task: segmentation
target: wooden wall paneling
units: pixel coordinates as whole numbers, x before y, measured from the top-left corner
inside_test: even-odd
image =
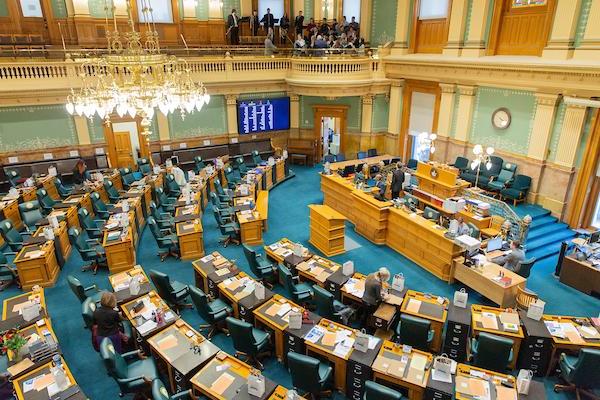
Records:
[[[416,0],[414,3],[412,27],[411,34],[409,52],[414,53],[442,53],[443,49],[446,45],[448,37],[449,23],[452,4],[452,0],[448,0],[448,10],[446,18],[423,20],[419,19],[420,0]]]
[[[226,44],[225,31],[226,31],[225,26],[225,20],[208,20],[208,38],[210,44]]]
[[[21,23],[22,19],[20,12],[20,8],[18,4],[18,0],[6,0],[7,9],[8,9],[9,16],[0,18],[0,33],[14,33],[18,34],[22,33],[21,27]]]

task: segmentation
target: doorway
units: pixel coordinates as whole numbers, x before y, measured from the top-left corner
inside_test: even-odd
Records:
[[[119,168],[126,167],[135,168],[138,158],[149,158],[148,144],[145,137],[141,133],[141,128],[137,120],[127,119],[122,119],[114,122],[109,126],[105,126],[104,132],[106,141],[108,148],[108,154],[110,162],[112,168]]]
[[[337,156],[340,152],[340,127],[341,123],[340,118],[334,117],[323,117],[321,120],[321,133],[322,153],[324,158],[326,155],[330,155]]]
[[[314,138],[318,141],[317,152],[317,159],[322,160],[324,156],[330,154],[335,155],[344,154],[346,143],[345,137],[347,124],[347,116],[348,106],[342,105],[328,106],[330,105],[321,105],[317,106],[313,106],[314,120]]]

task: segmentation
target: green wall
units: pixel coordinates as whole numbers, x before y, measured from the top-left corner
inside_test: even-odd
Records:
[[[223,5],[222,10],[224,19],[226,19],[230,14],[232,9],[235,8],[237,12],[238,17],[239,16],[241,15],[241,11],[240,0],[223,0]],[[199,0],[199,2],[206,2],[208,5],[208,0]]]
[[[210,104],[204,106],[201,111],[197,111],[187,115],[182,119],[180,113],[176,112],[168,116],[170,135],[171,139],[178,139],[190,137],[201,136],[219,135],[227,132],[227,122],[225,97],[221,95],[211,96]]]
[[[593,112],[588,107],[583,128],[583,132],[579,143],[576,155],[575,164],[575,168],[580,168],[582,160],[591,131],[592,125],[591,127]]]
[[[580,44],[583,38],[588,21],[591,7],[592,3],[592,0],[582,0],[580,7],[580,12],[576,29],[574,40],[574,47],[579,47]],[[595,21],[596,24],[599,21]]]
[[[67,18],[67,11],[66,4],[65,0],[51,0],[51,4],[53,16],[56,18],[62,19]]]
[[[397,4],[398,0],[373,0],[372,5],[372,14],[370,40],[371,45],[378,45],[383,44],[388,41],[393,41],[395,37],[396,18],[397,10]]]
[[[313,105],[345,105],[349,106],[348,113],[348,131],[360,132],[361,126],[361,112],[362,114],[361,99],[359,96],[347,97],[341,97],[334,100],[328,100],[324,97],[308,96],[300,96],[300,127],[303,129],[312,129],[314,126],[314,120]]]
[[[197,20],[206,21],[208,21],[209,17],[209,5],[208,0],[199,0],[196,5],[196,16]]]
[[[372,122],[371,127],[373,132],[388,132],[389,103],[389,99],[383,94],[379,94],[374,97],[373,101]]]
[[[533,92],[485,87],[480,87],[477,91],[473,120],[470,135],[470,143],[479,144],[485,146],[492,146],[499,150],[526,155],[528,151],[529,141],[536,108],[536,100]],[[491,122],[492,112],[501,107],[508,108],[512,116],[511,124],[507,129],[501,130],[494,128]]]
[[[566,106],[562,98],[559,103],[555,112],[554,122],[552,130],[549,144],[549,148],[547,157],[547,161],[554,162],[560,137],[566,109]]]
[[[314,0],[304,0],[304,7],[303,14],[305,18],[305,24],[308,24],[310,18],[314,18]]]
[[[8,17],[9,15],[8,7],[7,4],[7,0],[0,0],[0,17]]]
[[[451,137],[455,137],[456,126],[457,122],[458,109],[460,96],[458,91],[455,91],[454,95],[453,104],[452,118],[449,136]]]
[[[105,0],[88,0],[88,5],[91,18],[104,18],[107,16],[107,12],[105,9]],[[108,7],[108,17],[112,19],[112,13],[111,2],[107,0],[106,4]]]
[[[78,145],[78,140],[73,119],[66,111],[64,105],[46,105],[42,106],[14,107],[6,107],[0,108],[0,152],[40,149],[73,145]]]

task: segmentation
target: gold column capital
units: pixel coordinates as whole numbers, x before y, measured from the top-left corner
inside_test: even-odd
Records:
[[[367,94],[362,96],[361,95],[362,104],[365,105],[372,105],[374,96],[373,94]]]
[[[297,102],[300,100],[300,96],[298,94],[294,93],[288,93],[288,95],[290,99],[290,101]]]
[[[394,87],[398,87],[402,88],[404,86],[405,82],[405,80],[403,79],[392,79],[391,82],[391,86]]]
[[[535,93],[536,101],[538,105],[555,106],[560,96],[557,94],[539,93]]]
[[[461,96],[473,96],[475,95],[477,90],[477,86],[463,85],[457,85],[457,87],[458,91]]]
[[[439,83],[440,88],[442,93],[455,93],[456,91],[457,86],[456,84],[444,83]]]
[[[238,96],[234,94],[229,94],[225,95],[227,105],[236,105]]]

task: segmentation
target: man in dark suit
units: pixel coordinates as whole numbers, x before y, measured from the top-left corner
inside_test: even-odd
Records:
[[[263,26],[265,31],[269,32],[271,30],[269,29],[274,29],[275,21],[273,14],[271,12],[270,8],[267,8],[267,12],[263,17],[260,22],[264,24]]]
[[[404,173],[401,168],[401,163],[397,163],[396,168],[393,172],[392,175],[391,189],[392,195],[392,199],[395,199],[399,197],[399,193],[401,192],[405,177]]]
[[[257,36],[258,34],[258,30],[260,26],[260,20],[259,22],[258,11],[254,10],[251,17],[250,18],[250,28],[253,36]]]
[[[302,11],[299,11],[299,15],[295,17],[294,25],[295,27],[296,36],[303,33],[304,16]]]
[[[236,13],[236,9],[232,9],[232,11],[227,20],[228,32],[230,36],[230,45],[239,45],[240,41],[239,40],[239,18]]]

